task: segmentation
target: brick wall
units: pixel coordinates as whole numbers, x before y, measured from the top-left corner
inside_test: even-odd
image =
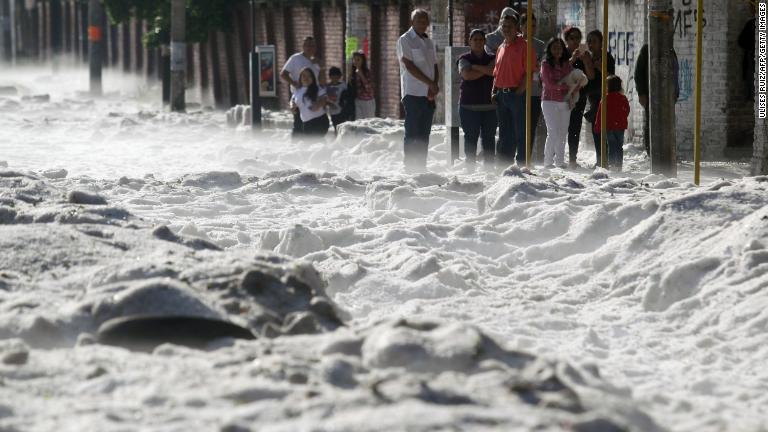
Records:
[[[465,32],[466,27],[465,16],[465,0],[455,0],[454,5],[453,18],[454,30],[452,44],[458,46],[463,46],[467,44],[468,32]]]
[[[268,15],[271,25],[271,36],[270,43],[275,45],[276,49],[276,72],[278,73],[287,60],[288,57],[293,54],[293,48],[288,46],[288,39],[293,37],[288,32],[285,22],[285,16],[282,9],[274,8],[268,9]],[[289,85],[278,78],[277,91],[279,103],[282,108],[286,107],[289,96]]]
[[[323,50],[321,58],[323,61],[322,67],[326,70],[332,66],[336,66],[344,70],[344,59],[345,19],[345,9],[342,7],[328,7],[321,10],[322,18],[321,20],[322,26],[319,33],[321,34],[320,40]]]
[[[396,57],[396,46],[398,38],[407,28],[408,5],[387,5],[372,8],[371,50],[372,66],[376,74],[378,114],[383,117],[401,118],[399,61]]]

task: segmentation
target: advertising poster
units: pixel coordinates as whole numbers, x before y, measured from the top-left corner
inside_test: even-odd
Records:
[[[276,79],[277,77],[275,67],[275,46],[258,46],[260,69],[260,97],[276,97]]]

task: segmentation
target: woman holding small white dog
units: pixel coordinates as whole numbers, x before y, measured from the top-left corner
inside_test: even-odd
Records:
[[[571,108],[566,98],[570,87],[564,82],[574,68],[568,60],[565,42],[559,38],[551,38],[547,44],[545,60],[542,62],[540,75],[543,86],[541,105],[547,129],[547,136],[544,151],[544,160],[545,168],[552,168],[556,166],[567,169],[564,159],[565,146],[568,132],[571,114]]]

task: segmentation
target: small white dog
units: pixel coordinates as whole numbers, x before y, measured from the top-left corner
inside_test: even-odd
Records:
[[[560,84],[566,84],[569,88],[566,98],[570,109],[573,109],[578,100],[579,100],[580,94],[579,90],[588,84],[588,77],[579,69],[574,69],[569,74],[560,81]]]

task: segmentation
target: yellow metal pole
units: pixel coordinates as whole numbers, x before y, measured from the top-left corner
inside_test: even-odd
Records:
[[[608,46],[608,0],[603,0],[603,25],[601,77],[601,102],[602,106],[601,113],[601,123],[600,134],[601,140],[600,144],[601,152],[600,166],[604,168],[608,166],[607,162],[608,158],[607,151],[607,118],[606,114],[608,109],[607,102],[607,84]]]
[[[701,88],[702,66],[703,6],[703,0],[698,0],[697,7],[697,23],[696,46],[695,107],[694,145],[694,182],[697,186],[700,185],[701,142]]]
[[[531,66],[535,60],[534,56],[532,60],[533,47],[532,22],[533,24],[532,9],[529,2],[526,12],[526,44],[527,48],[526,71],[526,102],[525,125],[526,153],[526,166],[531,167],[532,163],[532,134],[531,121],[532,111],[531,102],[532,80]]]

